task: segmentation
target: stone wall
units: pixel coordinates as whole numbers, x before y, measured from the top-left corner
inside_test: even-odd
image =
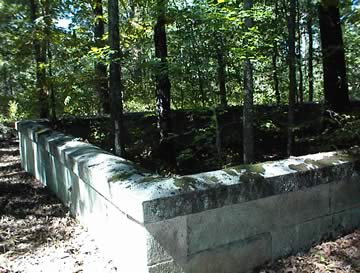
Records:
[[[120,272],[155,273],[231,273],[246,272],[269,261],[306,249],[323,239],[336,236],[360,226],[360,160],[359,149],[310,155],[254,165],[245,165],[212,172],[173,178],[160,177],[135,165],[131,162],[112,155],[92,145],[80,142],[72,137],[50,130],[45,121],[24,121],[16,123],[20,139],[22,165],[25,170],[31,173],[51,190],[69,207],[71,212],[94,234],[101,246],[121,264]]]

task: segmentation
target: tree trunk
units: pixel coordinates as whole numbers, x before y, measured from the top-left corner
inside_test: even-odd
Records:
[[[303,103],[304,101],[304,88],[303,79],[302,60],[302,46],[301,37],[302,39],[301,30],[301,20],[300,5],[300,1],[298,1],[297,4],[297,19],[298,17],[297,24],[298,35],[297,38],[297,43],[298,47],[297,51],[297,55],[298,63],[297,61],[298,67],[299,78],[298,93],[298,102]]]
[[[160,142],[164,141],[168,136],[169,132],[171,132],[171,105],[170,96],[171,84],[168,75],[167,52],[166,27],[165,29],[165,1],[159,0],[158,6],[159,12],[154,30],[154,36],[156,57],[159,59],[156,76],[156,99],[157,105],[158,123],[158,127],[160,130]]]
[[[218,44],[216,51],[218,66],[218,72],[217,70],[219,88],[220,104],[222,107],[226,107],[227,105],[226,84],[226,65],[224,59],[224,55],[223,51],[224,49],[223,42],[223,38],[221,34],[218,34],[217,40]]]
[[[343,42],[339,8],[338,5],[338,1],[326,3],[326,1],[322,1],[323,3],[319,5],[319,17],[321,40],[322,53],[324,77],[324,92],[325,102],[333,111],[342,111],[349,103],[348,87],[346,77],[345,55]]]
[[[37,0],[30,0],[30,4],[31,22],[33,25],[33,45],[36,64],[36,87],[38,99],[38,104],[39,114],[40,118],[49,118],[48,86],[47,88],[46,78],[46,42],[43,37],[40,41],[38,37],[39,36],[39,29],[36,24],[36,20],[38,19],[38,5]]]
[[[215,142],[217,154],[218,168],[221,169],[223,165],[222,140],[222,124],[220,118],[220,114],[222,110],[222,108],[214,107],[213,110],[213,117],[215,121],[216,135],[216,144]]]
[[[308,76],[309,84],[308,91],[309,101],[313,103],[314,97],[314,85],[313,64],[313,57],[314,53],[313,44],[313,35],[312,24],[313,26],[312,9],[311,0],[308,0],[307,5],[308,12],[307,17],[307,22],[308,42]]]
[[[275,92],[276,102],[278,105],[281,103],[281,96],[279,88],[278,67],[277,69],[278,51],[278,44],[276,40],[275,39],[273,46],[273,53],[272,58],[273,72],[274,88]],[[275,1],[275,22],[279,21],[278,20],[278,3],[279,2]]]
[[[110,82],[111,104],[111,114],[112,126],[114,137],[114,153],[119,156],[125,157],[125,151],[123,117],[122,89],[121,77],[120,56],[119,22],[119,13],[118,0],[108,0],[108,8],[109,40],[109,44],[112,51],[110,58]]]
[[[289,157],[292,154],[293,150],[294,134],[293,136],[294,118],[294,111],[296,91],[296,62],[295,41],[296,39],[295,34],[296,12],[296,0],[290,0],[290,14],[288,20],[288,29],[289,33],[288,46],[289,54],[288,52],[289,66],[289,85],[288,108],[288,130],[287,153]]]
[[[95,65],[95,90],[100,100],[99,113],[100,115],[105,114],[110,114],[110,102],[108,86],[107,68],[105,64],[98,61]],[[95,46],[98,48],[103,48],[105,44],[103,40],[104,32],[104,18],[102,0],[95,0],[93,4],[93,13],[95,18],[94,31]]]
[[[173,149],[173,145],[169,138],[169,134],[172,130],[171,115],[171,85],[168,74],[167,51],[166,24],[166,15],[165,11],[167,3],[167,0],[157,0],[157,10],[158,12],[156,24],[154,28],[154,35],[155,53],[158,60],[158,65],[156,73],[156,106],[158,118],[158,126],[160,133],[160,145],[159,149],[160,155],[164,160],[171,164],[175,163],[175,155]]]
[[[245,164],[253,163],[254,158],[254,143],[253,120],[253,92],[254,88],[253,77],[253,66],[248,55],[244,63],[244,95],[243,118],[243,160]],[[249,30],[253,25],[253,20],[250,16],[245,19],[245,31],[249,31]],[[253,7],[253,3],[252,0],[244,0],[244,10],[250,11]],[[249,42],[245,39],[244,43],[246,44]]]
[[[49,0],[45,0],[44,2],[43,0],[44,6],[43,13],[45,24],[45,37],[44,37],[46,44],[46,48],[48,73],[47,84],[49,92],[50,101],[50,113],[51,111],[50,118],[53,122],[57,119],[56,112],[56,99],[54,87],[53,83],[52,64],[51,40],[51,26],[52,22],[49,3]]]
[[[204,78],[203,74],[201,70],[201,64],[202,64],[201,60],[199,56],[199,49],[198,51],[199,46],[197,42],[196,44],[196,40],[194,32],[194,22],[191,22],[191,43],[193,48],[194,54],[193,58],[197,69],[197,74],[199,89],[201,97],[202,107],[205,107],[206,103],[205,93],[204,88]]]
[[[56,96],[53,82],[52,65],[52,54],[50,46],[50,43],[48,43],[47,52],[48,50],[48,65],[49,83],[50,98],[51,116],[51,120],[55,121],[57,119],[56,110]]]

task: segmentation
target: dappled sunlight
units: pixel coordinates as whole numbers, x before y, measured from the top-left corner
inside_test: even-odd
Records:
[[[107,257],[100,253],[92,237],[80,227],[76,220],[71,217],[69,211],[60,200],[48,191],[43,184],[21,168],[19,157],[18,143],[4,140],[0,144],[0,153],[2,166],[0,170],[0,272],[81,272],[89,272],[98,268],[97,272],[116,272],[117,266]],[[66,177],[58,177],[59,181],[65,178],[70,183],[73,179],[68,172]],[[27,160],[27,164],[32,161],[28,154],[22,157]],[[50,161],[45,162],[38,158],[39,163],[52,165]],[[22,144],[23,148],[27,143],[23,139]]]
[[[73,221],[68,217],[68,212],[57,198],[50,194],[41,184],[30,175],[22,170],[19,161],[17,148],[12,146],[11,152],[5,152],[10,150],[0,149],[2,164],[0,170],[0,234],[0,250],[1,254],[26,253],[44,245],[50,244],[57,240],[63,240],[70,237],[64,229],[66,225],[61,226],[62,218],[66,221]]]

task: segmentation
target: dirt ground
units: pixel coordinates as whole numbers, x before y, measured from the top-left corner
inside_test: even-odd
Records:
[[[0,273],[29,272],[65,273],[86,272],[118,272],[116,263],[104,255],[96,245],[91,235],[75,220],[69,214],[68,210],[34,178],[22,170],[19,157],[18,143],[13,130],[0,125]],[[309,252],[279,260],[274,264],[262,268],[256,271],[262,273],[273,273],[328,272],[351,273],[360,272],[360,229],[335,241],[329,241],[314,247]],[[130,271],[120,273],[137,273]]]

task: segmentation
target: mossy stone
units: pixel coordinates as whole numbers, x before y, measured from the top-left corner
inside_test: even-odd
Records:
[[[124,171],[123,171],[120,173],[115,174],[111,177],[110,177],[108,181],[111,182],[123,181],[128,179],[135,174],[137,173],[133,171],[128,172]]]
[[[298,171],[300,172],[304,172],[310,170],[310,168],[309,164],[302,163],[300,164],[290,164],[288,167],[292,170]]]
[[[263,165],[266,162],[262,163],[253,164],[245,165],[241,165],[237,167],[231,168],[234,170],[240,173],[244,171],[247,172],[262,174],[266,173],[265,172],[265,167],[264,169]]]
[[[206,177],[203,179],[207,182],[214,183],[218,183],[220,182],[219,178],[218,178],[215,176],[208,176],[210,177]]]
[[[233,176],[237,176],[239,174],[237,172],[232,169],[223,169],[223,171],[229,175]]]
[[[250,183],[259,183],[264,181],[265,180],[264,176],[258,173],[246,171],[240,175],[240,180],[241,182]]]
[[[196,188],[196,184],[197,180],[195,178],[189,177],[183,176],[185,177],[175,178],[174,183],[175,186],[183,190],[188,190],[192,188]]]

